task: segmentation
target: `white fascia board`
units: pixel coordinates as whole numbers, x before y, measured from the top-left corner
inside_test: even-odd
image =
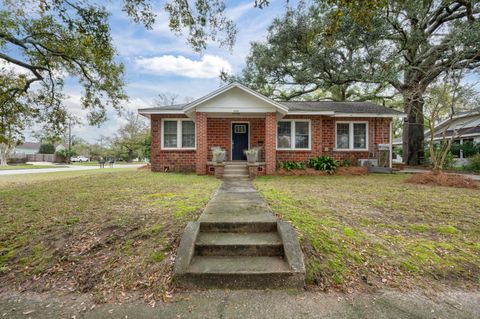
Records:
[[[180,110],[154,110],[148,111],[150,110],[139,109],[138,112],[140,115],[144,115],[161,114],[175,114],[182,115],[186,114],[182,111]]]
[[[479,133],[471,133],[469,134],[463,134],[455,136],[455,139],[462,139],[468,137],[479,137],[480,135]],[[434,137],[434,140],[442,140],[443,138],[443,136],[439,136],[441,137]],[[451,138],[451,136],[446,136],[445,139],[447,139],[447,140]],[[427,136],[424,137],[427,138]]]

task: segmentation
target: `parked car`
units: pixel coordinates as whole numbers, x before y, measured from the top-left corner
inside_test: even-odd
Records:
[[[71,158],[71,162],[89,162],[89,158],[88,158],[84,156],[76,156],[78,157],[73,157]]]

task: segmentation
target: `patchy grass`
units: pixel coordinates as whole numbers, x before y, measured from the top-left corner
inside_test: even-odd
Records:
[[[188,221],[195,219],[219,184],[214,178],[183,174],[167,174],[123,169],[119,170],[112,169],[107,172],[97,171],[66,172],[15,176],[5,176],[0,179],[0,272],[2,287],[17,287],[39,291],[46,290],[69,290],[92,293],[101,301],[121,299],[135,292],[148,298],[159,298],[169,287],[174,253],[184,227]]]
[[[301,177],[264,177],[255,179],[255,185],[278,216],[293,223],[299,235],[306,260],[308,283],[324,289],[336,288],[349,291],[363,287],[419,285],[428,287],[435,283],[480,288],[480,192],[476,190],[409,184],[404,182],[408,175],[369,175],[360,177],[336,176]]]
[[[41,165],[27,164],[23,164],[21,165],[16,165],[0,166],[0,171],[3,170],[13,170],[30,169],[34,169],[53,168],[64,168],[68,166],[60,165]]]

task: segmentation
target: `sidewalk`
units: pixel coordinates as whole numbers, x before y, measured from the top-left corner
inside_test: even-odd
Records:
[[[204,291],[175,293],[166,303],[158,301],[154,307],[139,300],[121,304],[95,304],[91,295],[83,294],[48,295],[44,294],[9,292],[0,295],[0,318],[94,318],[98,319],[129,318],[141,319],[146,318],[240,318],[244,319],[255,318],[316,318],[347,319],[435,319],[442,318],[469,319],[480,318],[480,292],[451,291],[429,295],[420,291],[401,292],[397,290],[385,290],[374,293],[344,294],[313,292],[297,292],[280,290],[209,290]]]
[[[5,175],[30,174],[48,173],[57,172],[81,171],[84,170],[95,170],[101,168],[98,166],[89,166],[71,165],[67,165],[67,167],[54,167],[50,168],[32,169],[5,170],[4,171],[0,170],[0,176]],[[145,164],[133,164],[123,165],[114,165],[113,168],[137,168]],[[103,170],[109,170],[108,163]]]

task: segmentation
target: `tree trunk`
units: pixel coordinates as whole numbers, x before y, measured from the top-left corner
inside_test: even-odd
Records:
[[[0,166],[7,166],[7,161],[9,156],[10,150],[11,150],[9,146],[5,144],[0,144]]]
[[[409,92],[403,92],[404,100],[404,109],[407,116],[404,123],[403,138],[403,153],[406,165],[418,165],[423,163],[424,159],[424,125],[423,108],[424,104],[423,95],[423,91],[419,92],[418,89],[415,93]]]
[[[4,153],[2,152],[0,152],[0,166],[7,166],[7,159]]]
[[[133,158],[133,152],[132,150],[128,150],[128,158],[127,162],[132,162]]]

